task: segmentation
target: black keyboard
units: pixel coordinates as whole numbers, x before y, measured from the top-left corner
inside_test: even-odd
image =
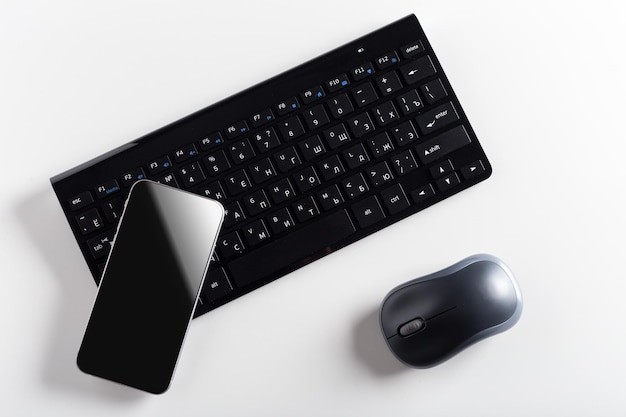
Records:
[[[120,147],[51,179],[52,185],[95,281],[99,281],[130,186],[137,180],[146,178],[185,189],[222,202],[227,215],[195,315],[207,312],[488,178],[492,168],[433,50],[415,16],[411,15],[372,33]]]

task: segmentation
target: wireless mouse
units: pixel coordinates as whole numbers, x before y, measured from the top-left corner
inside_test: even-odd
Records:
[[[380,323],[383,335],[391,351],[402,362],[412,367],[427,368],[434,366],[450,358],[469,346],[488,337],[509,329],[519,320],[522,310],[522,296],[518,285],[510,269],[497,257],[485,254],[479,254],[467,258],[438,272],[412,280],[395,288],[384,298],[380,310]]]

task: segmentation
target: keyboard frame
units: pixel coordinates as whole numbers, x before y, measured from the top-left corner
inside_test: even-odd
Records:
[[[200,303],[196,310],[196,317],[231,301],[324,256],[437,203],[486,179],[492,174],[492,168],[461,105],[435,53],[415,16],[411,15],[397,21],[229,97],[51,178],[51,184],[63,209],[66,218],[95,281],[99,281],[101,271],[84,242],[93,235],[83,236],[76,222],[76,215],[88,209],[91,205],[74,212],[70,208],[68,199],[85,190],[93,190],[96,185],[112,178],[118,178],[123,173],[137,168],[138,161],[147,161],[159,155],[167,154],[187,143],[196,143],[206,135],[219,131],[227,142],[223,130],[226,125],[243,120],[249,120],[249,116],[267,108],[275,109],[278,102],[349,71],[357,63],[374,62],[381,56],[404,45],[419,39],[437,71],[435,78],[439,78],[447,92],[447,100],[454,104],[459,117],[458,125],[464,125],[472,142],[455,152],[455,158],[470,164],[479,154],[485,170],[475,177],[462,181],[459,185],[445,192],[437,193],[429,199],[393,216],[389,216],[370,228],[358,229],[353,235],[309,256],[304,260],[281,270],[261,281],[236,291],[212,304]],[[345,116],[324,127],[320,131],[339,123],[343,123],[351,116]],[[301,107],[298,112],[317,105],[318,101],[304,106],[300,99]],[[325,96],[325,100],[346,91],[341,90]],[[267,155],[259,153],[253,160],[259,160]],[[355,108],[353,115],[370,108],[359,109]],[[258,129],[251,129],[247,134],[251,135]],[[289,114],[275,119],[289,118]],[[369,164],[375,164],[378,160],[372,160]],[[376,69],[377,74],[384,72]]]

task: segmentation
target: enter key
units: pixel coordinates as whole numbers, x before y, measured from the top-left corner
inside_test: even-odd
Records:
[[[423,135],[427,135],[434,131],[445,127],[459,120],[458,114],[452,103],[448,102],[420,115],[416,118],[419,128]]]

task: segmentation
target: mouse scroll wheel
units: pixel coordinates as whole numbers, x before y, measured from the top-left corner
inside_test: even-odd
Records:
[[[421,318],[416,318],[404,324],[399,328],[398,333],[402,336],[406,337],[416,333],[421,330],[425,327],[425,321]]]

